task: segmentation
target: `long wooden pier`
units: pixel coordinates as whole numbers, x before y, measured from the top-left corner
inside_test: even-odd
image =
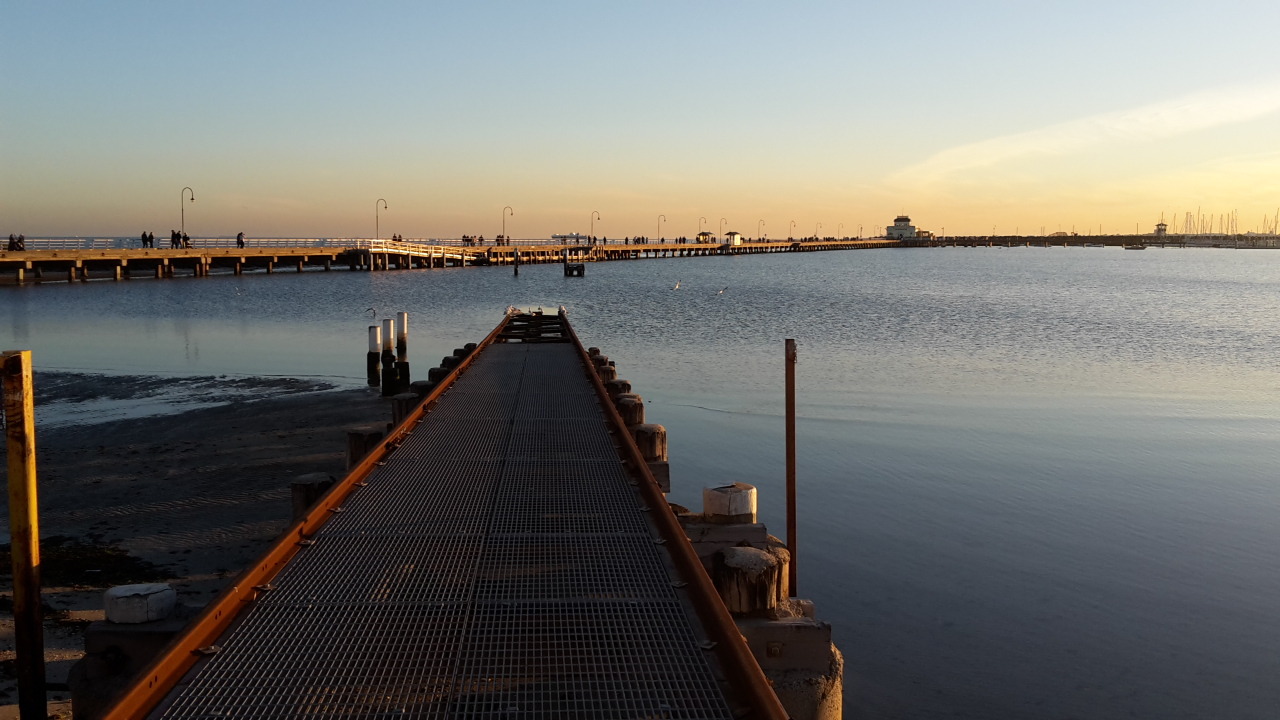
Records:
[[[197,718],[364,717],[471,718],[784,718],[785,713],[726,610],[564,315],[512,314],[434,388],[386,439],[202,614],[117,704],[109,717]]]
[[[320,270],[339,268],[368,271],[498,265],[595,262],[663,258],[685,258],[785,252],[807,252],[904,246],[902,242],[882,239],[852,240],[833,239],[730,244],[689,242],[568,244],[481,246],[417,242],[359,241],[344,245],[262,245],[244,248],[198,247],[180,249],[158,248],[63,248],[0,252],[0,279],[6,282],[85,281],[96,279],[162,278],[180,276],[202,277],[218,272],[230,273]]]

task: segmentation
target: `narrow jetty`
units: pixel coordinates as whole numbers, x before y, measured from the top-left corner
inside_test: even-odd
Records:
[[[419,404],[253,566],[203,612],[117,703],[108,717],[201,718],[216,717],[639,718],[782,718],[786,715],[712,584],[592,363],[563,315],[511,314],[425,395]]]

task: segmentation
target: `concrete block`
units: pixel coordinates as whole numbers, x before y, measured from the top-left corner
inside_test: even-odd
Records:
[[[744,483],[736,482],[731,484],[703,489],[703,513],[707,522],[736,523],[754,523],[757,519],[757,492],[755,487]]]
[[[664,494],[671,492],[670,468],[668,461],[651,461],[646,463],[648,467],[659,487]]]
[[[104,594],[104,603],[107,621],[124,624],[144,623],[163,619],[172,615],[176,602],[176,592],[167,584],[157,583],[118,586],[108,589]]]

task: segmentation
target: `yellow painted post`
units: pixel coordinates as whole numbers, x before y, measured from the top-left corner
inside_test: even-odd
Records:
[[[785,416],[787,535],[787,545],[791,555],[789,566],[789,584],[791,597],[797,597],[798,555],[797,520],[796,463],[795,394],[795,367],[797,360],[797,348],[795,339],[785,339]]]
[[[4,414],[6,426],[12,571],[14,584],[13,595],[20,717],[24,720],[42,720],[47,716],[41,603],[39,543],[36,480],[33,386],[30,351],[8,351],[0,355],[0,376],[3,382]]]

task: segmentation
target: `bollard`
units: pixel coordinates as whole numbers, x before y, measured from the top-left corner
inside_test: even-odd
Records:
[[[381,338],[381,328],[378,326],[368,326],[369,349],[367,355],[367,361],[368,383],[369,387],[377,387],[380,383],[380,370],[379,357]]]
[[[451,370],[461,362],[461,358],[455,355],[443,357],[440,364],[440,367],[446,369]]]
[[[597,372],[602,382],[606,384],[611,381],[617,379],[617,372],[615,367],[611,365],[604,365],[597,368]]]
[[[600,355],[602,353],[598,347],[588,347],[588,356],[593,358]]]
[[[410,382],[410,391],[417,395],[421,398],[425,398],[435,386],[437,383],[428,379]]]
[[[382,373],[382,396],[390,397],[399,393],[399,386],[394,354],[392,350],[392,344],[395,333],[395,320],[385,318],[382,322],[382,344],[381,349]]]
[[[597,369],[609,365],[609,361],[608,357],[601,354],[591,356],[592,367]]]
[[[433,367],[428,370],[428,383],[437,384],[445,378],[451,370],[444,367]]]

